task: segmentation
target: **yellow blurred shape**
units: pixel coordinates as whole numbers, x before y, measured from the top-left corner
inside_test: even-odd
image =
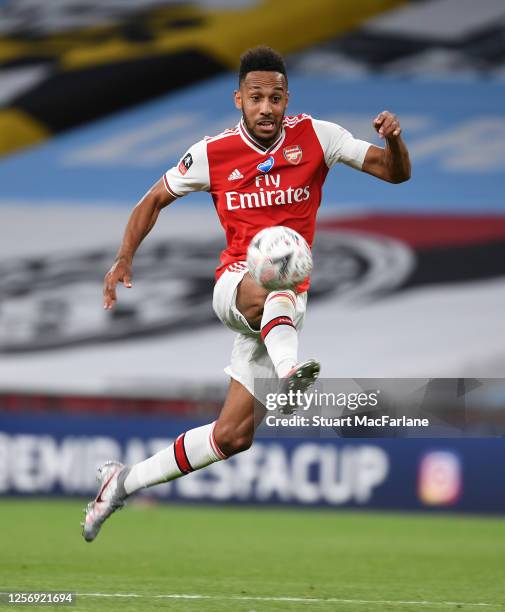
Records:
[[[18,149],[36,144],[44,140],[50,135],[50,131],[42,124],[27,114],[22,111],[14,109],[7,109],[5,110],[0,110],[0,156],[11,152]]]
[[[179,52],[197,51],[232,69],[237,69],[241,53],[249,47],[261,44],[268,44],[284,54],[299,51],[310,45],[322,42],[337,35],[354,29],[371,17],[407,2],[403,0],[265,0],[251,7],[223,10],[203,10],[190,4],[161,6],[139,17],[138,27],[145,37],[129,37],[120,26],[97,25],[74,32],[58,33],[32,40],[14,40],[10,38],[0,38],[0,62],[29,57],[51,60],[62,71],[78,71],[109,64],[144,58],[166,56]],[[40,142],[50,135],[51,129],[19,110],[0,110],[0,155]],[[165,77],[170,81],[170,70]]]
[[[265,0],[256,6],[232,10],[218,10],[194,13],[195,25],[175,30],[163,28],[163,19],[153,20],[150,25],[155,38],[149,41],[141,42],[127,40],[118,33],[100,45],[78,47],[70,50],[61,57],[62,66],[69,70],[94,66],[98,64],[136,59],[142,57],[167,54],[174,51],[195,50],[203,51],[232,69],[238,68],[240,54],[249,47],[261,44],[268,44],[282,53],[288,53],[301,50],[310,44],[316,44],[341,33],[354,29],[367,19],[406,2],[405,0],[300,0]],[[162,8],[157,16],[162,17]]]

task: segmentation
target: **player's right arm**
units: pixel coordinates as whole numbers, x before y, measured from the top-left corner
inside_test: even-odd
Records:
[[[133,209],[128,220],[120,249],[112,266],[105,276],[104,281],[104,309],[111,309],[116,301],[116,287],[119,282],[123,283],[125,287],[130,288],[132,275],[131,269],[134,255],[143,240],[155,224],[160,211],[175,200],[175,196],[169,194],[164,184],[163,177],[148,191]]]
[[[122,243],[114,263],[104,278],[104,309],[111,309],[116,301],[116,286],[120,281],[129,289],[132,285],[132,263],[135,253],[142,241],[154,226],[161,210],[176,199],[194,191],[209,191],[210,183],[206,141],[202,140],[193,145],[181,159],[178,165],[170,168],[156,184],[149,190],[135,207],[130,215],[124,234]]]

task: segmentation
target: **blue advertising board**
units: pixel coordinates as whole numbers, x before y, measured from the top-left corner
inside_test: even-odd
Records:
[[[279,504],[310,507],[487,512],[500,513],[505,511],[505,489],[502,482],[501,467],[505,461],[505,441],[501,439],[321,439],[278,438],[257,440],[249,451],[172,482],[149,489],[146,493],[171,502],[256,504]],[[95,468],[107,459],[117,459],[129,464],[140,461],[169,445],[178,434],[202,423],[183,419],[158,417],[75,415],[64,413],[8,412],[0,412],[0,495],[22,495],[93,496],[96,490]]]

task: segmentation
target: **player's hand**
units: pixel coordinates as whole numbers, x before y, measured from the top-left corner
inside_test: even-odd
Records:
[[[131,263],[124,258],[118,258],[105,276],[104,281],[103,296],[104,294],[104,309],[111,310],[116,300],[116,287],[118,282],[122,282],[126,288],[132,288],[131,275]]]
[[[402,130],[398,118],[393,114],[386,110],[378,115],[373,121],[373,125],[381,138],[391,139],[399,137]]]

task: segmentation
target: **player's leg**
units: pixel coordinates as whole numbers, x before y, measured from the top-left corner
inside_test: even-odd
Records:
[[[216,444],[227,457],[247,450],[252,444],[255,431],[261,422],[265,414],[265,409],[243,385],[236,380],[231,379],[227,397],[215,426],[214,433]]]
[[[83,536],[88,541],[94,540],[104,521],[115,511],[123,507],[125,499],[138,490],[175,479],[247,449],[251,446],[255,429],[263,417],[264,409],[258,408],[255,415],[255,402],[253,396],[241,383],[232,379],[227,396],[219,417],[215,422],[181,433],[173,443],[150,458],[129,467],[114,461],[105,464],[98,470],[99,491],[96,499],[89,504],[85,510],[85,520],[83,524]]]
[[[257,284],[251,275],[246,273],[237,288],[236,305],[238,309],[245,317],[252,328],[261,330],[261,336],[279,378],[284,379],[291,377],[309,379],[313,381],[319,372],[319,365],[314,359],[299,365],[298,355],[297,302],[300,298],[292,290],[286,289],[269,291]]]
[[[246,318],[250,326],[261,331],[261,336],[279,378],[284,378],[288,373],[298,362],[298,333],[295,326],[296,306],[296,294],[290,290],[269,291],[257,284],[248,272],[244,276],[237,289],[236,305],[238,309]]]
[[[119,487],[123,483],[125,495],[129,495],[141,489],[172,480],[245,450],[251,446],[255,429],[254,414],[254,398],[244,386],[232,378],[223,407],[217,420],[209,424],[181,433],[171,445],[149,458],[124,470],[119,481]]]
[[[244,316],[252,329],[260,330],[265,301],[270,292],[255,281],[248,271],[243,276],[238,284],[236,292],[236,307]]]

